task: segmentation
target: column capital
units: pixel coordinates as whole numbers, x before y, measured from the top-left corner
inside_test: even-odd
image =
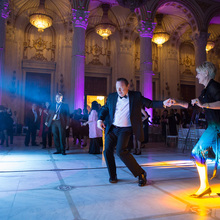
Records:
[[[191,40],[192,38],[195,47],[206,47],[207,41],[210,35],[209,33],[205,32],[195,32],[197,33],[193,33],[191,36]]]
[[[76,27],[80,27],[86,29],[88,24],[89,11],[80,10],[72,9],[72,21],[75,26]]]
[[[141,20],[137,28],[138,32],[140,33],[140,37],[145,37],[152,38],[153,36],[153,32],[155,28],[156,24],[157,23],[154,23],[148,20],[146,21]]]
[[[9,15],[10,11],[9,8],[9,4],[8,0],[2,0],[0,3],[0,11],[1,17],[7,19]]]

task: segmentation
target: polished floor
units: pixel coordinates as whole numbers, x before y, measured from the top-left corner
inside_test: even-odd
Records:
[[[66,156],[62,155],[53,155],[54,149],[41,149],[41,146],[37,146],[24,147],[24,137],[20,136],[15,138],[14,144],[9,147],[0,146],[0,220],[70,220],[74,219],[95,220],[106,220],[135,219],[141,220],[150,219],[167,220],[198,219],[220,219],[220,198],[217,193],[220,192],[220,180],[219,176],[211,181],[212,194],[199,199],[189,197],[197,188],[199,184],[197,173],[194,163],[190,159],[190,152],[182,153],[172,147],[165,147],[164,143],[148,143],[146,147],[142,150],[142,155],[134,156],[146,171],[148,175],[148,184],[143,187],[139,187],[136,177],[135,179],[116,155],[117,173],[119,181],[117,184],[110,184],[106,166],[102,159],[102,155],[92,155],[88,154],[88,148],[81,149],[79,146],[71,146]],[[213,163],[209,163],[209,175],[212,174]]]

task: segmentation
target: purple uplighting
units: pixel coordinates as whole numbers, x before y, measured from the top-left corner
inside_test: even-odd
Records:
[[[2,63],[3,59],[2,61],[3,56],[2,58],[3,54],[3,48],[0,48],[0,106],[2,103],[2,76],[3,72],[2,74],[3,68]]]
[[[6,19],[8,18],[10,12],[9,8],[9,4],[8,3],[4,3],[4,6],[2,10],[1,11],[1,16]]]

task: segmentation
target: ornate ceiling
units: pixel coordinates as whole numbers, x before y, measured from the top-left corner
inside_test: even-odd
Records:
[[[165,3],[162,3],[157,9],[157,13],[161,13],[164,14],[162,25],[167,32],[171,34],[177,32],[178,32],[178,35],[188,32],[196,31],[198,25],[196,19],[195,15],[188,9],[179,3],[175,2],[169,2],[165,1]],[[102,10],[100,7],[101,4],[106,2],[110,3],[112,7],[109,12],[109,17],[116,26],[120,29],[126,26],[126,22],[132,14],[130,10],[126,8],[119,6],[116,0],[90,0],[88,8],[90,12],[89,17],[89,27],[93,27],[101,21],[102,14]],[[45,6],[47,13],[53,17],[53,23],[60,22],[66,23],[71,20],[71,9],[73,4],[73,0],[45,0]],[[15,19],[21,16],[24,16],[28,18],[30,14],[36,11],[39,5],[39,0],[11,0],[10,5],[12,16]],[[210,24],[211,24],[208,30],[211,33],[210,38],[214,39],[218,37],[220,34],[219,26],[220,22],[220,13],[211,20]],[[137,24],[137,19],[135,19],[134,23]],[[216,2],[220,2],[220,0],[215,0]],[[208,5],[211,2],[207,1]],[[189,36],[186,33],[185,36]]]

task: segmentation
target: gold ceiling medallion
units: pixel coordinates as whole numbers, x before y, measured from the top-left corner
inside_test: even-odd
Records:
[[[153,36],[152,41],[157,44],[158,47],[162,47],[163,44],[169,40],[170,35],[166,32],[164,30],[162,26],[162,24],[163,14],[158,14],[156,15],[157,23],[156,28],[155,28]]]
[[[37,28],[39,32],[43,32],[44,30],[45,29],[51,26],[53,21],[52,17],[47,14],[45,8],[45,0],[40,0],[40,4],[37,11],[31,15],[30,14],[29,20],[30,18],[30,23]]]
[[[103,39],[107,40],[110,35],[114,33],[116,28],[115,29],[115,25],[112,22],[108,17],[108,12],[110,8],[110,5],[108,4],[102,4],[101,6],[103,10],[103,14],[101,22],[97,25],[95,27],[96,33],[103,37]]]

